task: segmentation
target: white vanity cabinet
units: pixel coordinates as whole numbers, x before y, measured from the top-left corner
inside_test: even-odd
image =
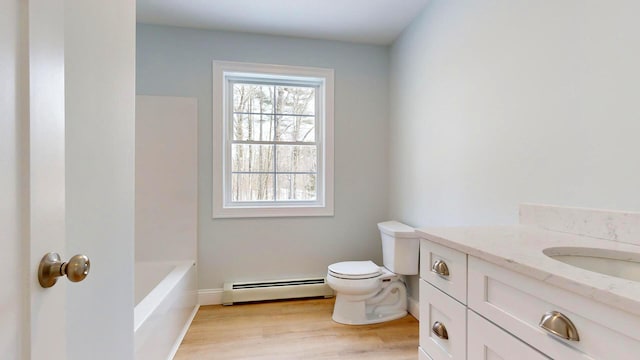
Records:
[[[467,328],[466,324],[467,256],[459,252],[426,240],[421,240],[420,249],[420,278],[420,354],[421,358],[426,354],[432,360],[450,359],[464,359],[466,355],[466,340]]]
[[[468,255],[422,238],[420,246],[420,337],[419,360],[461,359],[548,359],[517,339],[471,311],[467,308],[468,288]],[[531,354],[528,358],[522,356]]]
[[[548,284],[540,280],[527,276],[426,239],[421,239],[420,292],[420,359],[451,359],[455,360],[504,359],[560,359],[565,360],[608,359],[623,360],[640,359],[640,317]],[[567,341],[552,332],[559,325],[568,327],[573,326],[578,338]],[[543,328],[540,323],[545,315],[549,319]],[[442,335],[441,327],[446,327],[448,337]]]
[[[469,308],[511,333],[551,358],[567,360],[578,359],[603,359],[629,360],[640,358],[640,318],[598,302],[537,280],[474,257],[469,255],[468,280]],[[541,318],[553,312],[559,325],[574,324],[578,339],[566,340],[541,327]]]
[[[467,309],[465,305],[460,303],[432,285],[424,281],[421,281],[420,288],[420,299],[425,299],[425,301],[420,300],[420,346],[433,360],[464,359],[466,352],[466,339],[467,335],[466,316]]]
[[[533,360],[546,360],[550,359],[483,318],[471,310],[467,310],[468,316],[468,337],[467,360],[496,360],[501,359],[508,360],[512,359]]]
[[[467,303],[467,255],[463,253],[427,240],[422,240],[420,246],[420,277],[442,291],[463,304]]]

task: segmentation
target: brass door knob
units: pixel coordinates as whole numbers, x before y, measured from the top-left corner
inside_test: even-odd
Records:
[[[55,253],[48,253],[41,260],[38,271],[38,277],[40,285],[44,288],[48,288],[53,286],[57,282],[57,278],[61,276],[66,275],[69,280],[73,282],[79,282],[86,278],[90,269],[90,261],[88,257],[84,255],[75,255],[67,262],[62,262],[59,254]]]
[[[432,272],[434,272],[441,276],[445,276],[445,277],[450,275],[448,267],[445,262],[441,260],[438,260],[433,263],[432,268]]]
[[[549,311],[543,315],[540,321],[539,326],[548,332],[563,339],[573,341],[579,341],[579,337],[577,329],[570,319],[563,314],[557,311]]]

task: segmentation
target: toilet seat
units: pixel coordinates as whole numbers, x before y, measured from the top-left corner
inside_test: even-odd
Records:
[[[351,280],[369,279],[378,277],[383,273],[380,267],[371,261],[347,261],[328,265],[328,273],[335,278]]]

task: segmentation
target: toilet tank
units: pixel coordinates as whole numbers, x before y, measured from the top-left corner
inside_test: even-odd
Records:
[[[383,255],[383,265],[389,270],[397,274],[406,275],[414,275],[418,274],[419,267],[418,263],[419,259],[419,239],[413,228],[407,225],[394,221],[382,222],[377,224],[381,235]]]

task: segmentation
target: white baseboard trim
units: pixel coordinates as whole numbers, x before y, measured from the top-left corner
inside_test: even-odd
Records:
[[[198,289],[198,298],[200,306],[207,305],[217,305],[222,304],[222,300],[223,288],[217,288],[213,289]]]
[[[419,320],[419,301],[416,300],[411,297],[408,297],[408,311],[412,316],[418,320]]]
[[[209,305],[217,305],[222,304],[222,298],[223,288],[216,288],[214,289],[198,289],[198,296],[200,306]],[[408,312],[414,317],[419,320],[419,301],[411,297],[408,297]]]

